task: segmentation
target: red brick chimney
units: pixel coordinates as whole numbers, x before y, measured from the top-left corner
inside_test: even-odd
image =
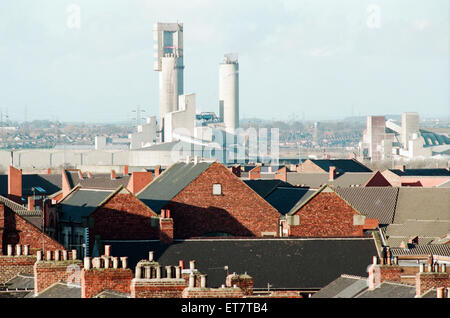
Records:
[[[8,197],[12,200],[18,203],[21,203],[22,193],[22,171],[21,169],[17,169],[12,166],[9,166],[8,173]]]
[[[90,178],[88,179],[92,178],[92,174],[89,170],[87,173],[87,178]]]
[[[124,165],[123,168],[123,175],[125,176],[129,174],[129,169],[128,165]]]
[[[155,170],[155,178],[157,177],[161,174],[162,170],[160,165],[156,167]]]
[[[233,167],[228,168],[232,173],[238,177],[242,176],[241,175],[241,166],[239,165],[234,165],[236,166],[231,166]]]
[[[440,287],[446,288],[450,287],[450,274],[446,272],[446,266],[441,266],[441,271],[438,265],[432,266],[434,265],[428,265],[428,271],[425,270],[424,266],[421,266],[421,271],[416,274],[416,296],[420,296],[429,290],[433,288],[442,288]]]
[[[275,179],[281,180],[285,182],[287,182],[287,167],[285,166],[275,172]]]
[[[80,180],[83,180],[84,178],[82,173],[81,170],[78,170],[78,175]]]
[[[335,166],[330,166],[329,169],[329,181],[331,181],[335,180],[337,172],[337,170]]]
[[[160,224],[160,241],[165,244],[169,244],[173,242],[174,233],[172,232],[174,231],[173,224],[173,220],[170,216],[170,210],[163,210],[161,211]]]
[[[35,200],[33,196],[29,196],[28,199],[28,209],[29,211],[33,211],[35,208]]]
[[[110,246],[106,245],[105,248],[105,255],[91,259],[90,257],[85,257],[82,271],[81,272],[81,298],[91,298],[105,290],[110,290],[125,293],[131,293],[131,282],[133,278],[133,272],[128,266],[128,257],[120,257],[114,257],[110,256]]]
[[[250,170],[249,173],[249,178],[250,180],[259,179],[261,178],[261,166],[256,166],[256,167]]]
[[[152,181],[153,177],[152,172],[132,172],[131,177],[127,186],[127,189],[134,194],[138,193],[140,191]]]
[[[51,174],[51,168],[48,168],[47,170],[47,174]]]
[[[34,291],[36,296],[45,289],[60,281],[65,282],[75,283],[80,280],[80,275],[77,273],[76,268],[81,268],[82,262],[76,259],[76,252],[72,251],[71,256],[67,251],[63,251],[62,256],[59,249],[53,252],[47,250],[46,258],[44,261],[44,256],[42,251],[37,251],[37,260],[34,266],[34,276],[35,280],[34,285]],[[69,255],[72,258],[69,260]]]
[[[111,179],[114,180],[116,179],[116,174],[115,170],[111,170]]]

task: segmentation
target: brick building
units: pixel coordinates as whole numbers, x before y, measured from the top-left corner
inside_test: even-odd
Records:
[[[279,236],[279,212],[228,169],[220,163],[216,162],[185,163],[179,162],[169,168],[140,192],[136,195],[155,212],[164,209],[170,210],[174,225],[174,238],[186,238],[204,236]]]

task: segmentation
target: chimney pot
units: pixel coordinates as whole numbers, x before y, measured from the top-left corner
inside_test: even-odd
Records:
[[[119,265],[119,262],[118,257],[112,257],[112,261],[113,267],[114,269],[118,269]]]
[[[172,266],[168,265],[170,266],[166,266],[166,275],[168,279],[172,278]]]
[[[128,257],[122,257],[120,258],[122,263],[122,268],[125,269],[127,268],[127,263]]]
[[[206,276],[208,275],[201,275],[201,285],[200,287],[202,288],[206,288]]]
[[[182,271],[184,268],[184,261],[183,260],[179,260],[179,266]]]
[[[181,277],[181,267],[179,266],[175,266],[175,277],[178,279],[182,278]]]
[[[149,261],[153,262],[154,260],[154,252],[153,251],[149,251]]]
[[[191,260],[190,263],[190,270],[195,270],[195,260]]]
[[[60,255],[59,250],[55,250],[54,253],[54,259],[55,261],[59,261],[60,259],[59,255],[59,253]]]
[[[161,279],[161,266],[156,266],[156,279]]]
[[[152,267],[150,265],[146,265],[144,268],[144,277],[147,279],[152,279]]]
[[[77,250],[76,249],[72,249],[72,260],[77,260]]]
[[[63,250],[62,252],[63,260],[66,261],[68,260],[68,254],[67,250]]]
[[[8,244],[7,247],[7,254],[8,256],[12,256],[13,254],[13,248],[11,244]]]
[[[419,267],[420,269],[420,271],[421,273],[425,271],[425,266],[422,262]]]
[[[429,264],[428,267],[428,272],[433,272],[433,265]]]
[[[98,269],[101,268],[101,259],[99,257],[95,257],[94,259],[93,257],[92,263],[93,267]]]
[[[165,217],[165,211],[163,208],[161,211],[161,218],[164,219]]]
[[[195,286],[195,278],[194,274],[191,273],[189,277],[189,288],[194,288]]]
[[[103,258],[104,262],[104,268],[106,269],[110,268],[110,259],[107,257],[105,257]]]
[[[140,266],[136,266],[135,273],[135,278],[137,279],[141,279],[142,277],[142,267]]]
[[[396,255],[394,258],[394,265],[398,265],[398,258]]]
[[[373,263],[375,266],[378,262],[378,260],[377,256],[373,256]]]
[[[30,250],[30,245],[26,244],[25,246],[24,244],[24,253],[22,253],[26,256],[29,256]]]
[[[16,255],[18,256],[22,255],[22,246],[19,244],[17,244],[16,247]]]
[[[37,262],[42,261],[43,257],[43,252],[41,251],[37,251]]]
[[[52,252],[51,251],[47,251],[47,261],[51,261],[52,259]]]
[[[170,216],[170,211],[168,208],[166,211],[166,218],[168,218],[169,220]]]
[[[91,269],[91,258],[89,257],[84,257],[84,269],[87,270]]]
[[[335,180],[336,174],[336,170],[337,170],[335,166],[330,166],[329,169],[329,181],[331,181]]]
[[[444,288],[442,287],[438,287],[437,290],[437,296],[435,297],[440,298],[444,298]]]
[[[111,249],[111,245],[105,245],[105,256],[109,256],[108,257],[112,255],[110,255]]]
[[[111,170],[111,179],[114,180],[116,179],[116,174],[115,170]]]
[[[441,264],[441,272],[445,273],[446,271],[446,264]]]

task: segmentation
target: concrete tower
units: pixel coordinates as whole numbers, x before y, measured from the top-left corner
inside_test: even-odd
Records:
[[[237,55],[231,54],[226,54],[223,61],[220,65],[219,72],[219,112],[223,117],[223,121],[227,132],[234,133],[237,128],[239,128],[239,64]]]
[[[165,114],[178,110],[178,96],[183,95],[184,90],[183,77],[184,68],[183,57],[183,23],[155,23],[153,27],[154,37],[154,42],[155,55],[154,70],[160,72],[159,85],[160,124],[160,130],[164,125],[164,118]]]
[[[415,112],[404,112],[406,113],[402,113],[401,136],[401,140],[404,148],[408,149],[409,144],[409,140],[413,139],[413,134],[415,134],[419,133],[419,114]]]

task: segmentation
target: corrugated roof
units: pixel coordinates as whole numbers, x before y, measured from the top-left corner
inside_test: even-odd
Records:
[[[366,274],[367,265],[371,263],[373,256],[377,254],[374,240],[370,238],[353,239],[206,239],[177,241],[171,245],[165,245],[155,241],[139,242],[107,241],[104,243],[111,245],[116,256],[127,256],[131,267],[135,266],[139,260],[148,258],[148,251],[154,251],[155,258],[162,266],[178,264],[179,260],[196,260],[196,267],[200,272],[208,275],[208,286],[217,287],[223,284],[226,276],[225,265],[230,273],[235,272],[240,274],[246,272],[254,279],[255,289],[267,289],[268,282],[275,289],[320,289],[344,273],[361,276]]]
[[[398,188],[388,187],[351,187],[349,188],[335,188],[335,191],[346,201],[362,214],[369,218],[378,218],[380,224],[389,224],[393,223],[398,193]]]
[[[98,206],[102,202],[115,191],[109,190],[99,190],[78,188],[64,199],[60,203],[62,214],[62,220],[68,220],[69,218],[73,221],[77,222],[81,222],[83,217],[89,216]]]
[[[290,184],[295,185],[300,185],[309,186],[314,188],[318,188],[325,184],[329,184],[338,187],[363,186],[373,176],[373,172],[364,172],[354,173],[350,172],[344,173],[337,175],[334,180],[329,180],[329,175],[324,173],[319,173],[291,172],[287,174],[287,180]]]
[[[153,210],[157,213],[173,198],[213,164],[212,162],[188,163],[179,162],[172,165],[146,187],[137,194],[137,197]]]
[[[403,223],[408,220],[445,220],[450,221],[450,188],[417,188],[401,187],[399,192],[396,211],[394,219],[394,223]]]
[[[432,244],[430,245],[415,245],[409,248],[392,248],[390,249],[393,256],[410,255],[429,255],[450,256],[450,245],[446,244]],[[420,239],[419,242],[420,244]]]
[[[393,237],[415,236],[424,237],[440,237],[450,232],[450,221],[443,221],[421,220],[418,221],[414,220],[409,220],[401,224],[392,224],[387,227],[386,236]]]

